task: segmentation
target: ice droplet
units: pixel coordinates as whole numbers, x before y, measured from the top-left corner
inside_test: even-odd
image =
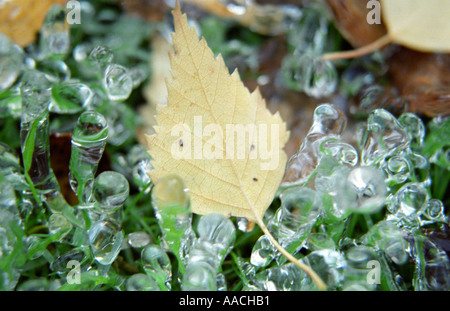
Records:
[[[128,69],[123,66],[116,64],[112,64],[107,66],[103,75],[103,85],[107,93],[110,100],[117,101],[121,101],[127,99],[131,93],[133,87],[133,83],[131,78],[128,73]]]
[[[119,209],[128,197],[129,193],[129,184],[125,176],[120,173],[113,171],[104,171],[98,175],[95,179],[93,193],[94,197],[100,208],[106,211],[113,211]]]
[[[355,166],[358,162],[358,153],[356,149],[352,145],[345,143],[341,142],[335,138],[331,138],[323,141],[320,145],[320,151],[325,155],[331,156],[339,161],[339,163],[348,165],[349,166]]]
[[[251,265],[258,267],[266,267],[275,259],[277,255],[276,251],[277,251],[275,247],[266,235],[262,235],[256,242],[253,247],[250,259]]]
[[[397,264],[401,264],[405,263],[408,258],[407,248],[408,246],[406,241],[403,237],[402,231],[397,227],[394,223],[386,221],[382,221],[371,227],[366,235],[361,238],[367,245],[371,245],[377,247],[383,251],[393,262]]]
[[[166,245],[183,263],[187,263],[189,250],[195,238],[191,223],[192,219],[189,196],[183,180],[178,175],[166,175],[158,180],[152,191],[152,203],[158,223],[161,229],[163,237],[163,241]]]
[[[422,207],[428,199],[428,195],[427,191],[423,185],[419,183],[408,183],[401,187],[389,201],[388,205],[388,209],[396,218],[400,218],[407,217],[415,215],[420,212]]]
[[[52,234],[57,233],[64,230],[67,230],[67,232],[60,236],[59,240],[62,241],[64,237],[68,234],[69,234],[70,230],[72,227],[72,225],[65,216],[59,213],[54,213],[49,217],[48,224],[48,228],[50,233]]]
[[[405,129],[410,137],[411,143],[411,148],[416,149],[421,147],[423,143],[425,136],[425,126],[420,118],[416,115],[412,113],[404,113],[397,119],[400,123]]]
[[[215,213],[213,213],[202,216],[198,224],[197,228],[199,236],[195,241],[189,253],[189,257],[188,266],[194,262],[199,261],[208,263],[211,267],[217,271],[221,265],[222,261],[231,249],[235,239],[235,228],[232,222],[223,215]]]
[[[329,96],[336,90],[338,78],[337,72],[334,66],[330,61],[326,61],[309,52],[305,52],[300,55],[294,54],[285,58],[283,62],[282,69],[284,80],[288,87],[297,91],[303,91],[309,96],[320,98]]]
[[[354,202],[355,204],[348,207],[355,212],[362,213],[374,213],[384,206],[385,201],[387,194],[387,189],[384,182],[384,176],[381,171],[373,167],[365,167],[354,167],[349,173],[345,186],[345,195],[349,197],[349,200]]]
[[[9,88],[16,80],[22,71],[23,67],[24,57],[22,49],[16,45],[12,43],[8,37],[0,33],[0,92],[1,92]]]
[[[341,253],[335,250],[327,249],[322,249],[311,252],[302,260],[311,267],[321,278],[327,285],[328,289],[336,288],[343,282],[345,278],[344,269],[346,265],[346,261]]]
[[[382,160],[399,150],[402,150],[409,145],[409,138],[406,132],[396,118],[386,110],[380,109],[375,109],[368,118],[366,132],[364,137],[363,148],[361,156],[361,160],[363,164],[368,166],[377,164]]]
[[[344,270],[345,272],[345,279],[343,287],[344,290],[374,290],[376,286],[376,282],[368,282],[368,276],[371,268],[370,263],[373,262],[377,262],[379,263],[377,254],[373,248],[366,246],[353,246],[345,252],[346,265]]]
[[[398,156],[396,155],[389,158],[386,163],[383,163],[382,166],[387,174],[386,185],[393,186],[397,184],[402,184],[410,178],[411,174],[411,164],[409,160],[403,156]]]
[[[333,250],[337,249],[336,248],[336,244],[331,237],[324,233],[318,232],[314,232],[309,235],[307,243],[308,248],[312,251],[324,249]]]
[[[96,172],[105,147],[108,134],[108,126],[104,117],[99,113],[93,110],[83,112],[79,117],[72,136],[72,146],[70,162],[70,174],[69,172],[70,185],[77,195],[81,208],[87,208],[92,207],[93,203],[92,198],[92,193],[94,178]]]
[[[423,208],[424,210],[424,216],[430,220],[435,221],[440,221],[445,222],[446,217],[444,213],[444,205],[442,201],[435,199],[429,199],[425,204]]]
[[[139,231],[141,232],[134,232],[129,234],[127,240],[129,245],[134,248],[140,248],[144,247],[150,243],[151,241],[151,239],[149,235],[145,232]]]
[[[171,263],[170,259],[167,254],[160,246],[153,244],[149,244],[142,250],[141,255],[141,261],[144,269],[146,273],[154,279],[159,284],[160,288],[164,286],[171,290],[171,282],[172,272]]]
[[[429,290],[438,291],[448,291],[450,288],[450,261],[444,250],[443,250],[430,239],[428,237],[424,236],[417,232],[411,236],[410,244],[413,256],[412,257],[415,263],[415,270],[413,284],[414,290],[421,291]]]
[[[196,261],[187,266],[183,279],[182,286],[182,291],[217,291],[217,283],[216,270],[207,263],[200,261]]]
[[[89,240],[90,245],[95,258],[101,265],[110,265],[116,258],[120,250],[121,245],[123,240],[123,233],[119,225],[112,221],[105,220],[101,220],[92,224],[92,225],[88,232]]]
[[[46,113],[50,102],[51,94],[51,87],[50,83],[43,74],[36,70],[29,70],[24,73],[21,79],[22,83],[20,88],[22,97],[22,120],[26,122],[30,121],[42,116],[45,112]]]
[[[99,66],[100,69],[104,70],[108,65],[112,63],[114,56],[113,52],[108,47],[100,46],[95,46],[91,51],[88,57],[89,60],[93,63]]]
[[[197,226],[197,230],[200,240],[207,241],[212,244],[212,247],[216,248],[219,255],[219,261],[227,254],[234,242],[236,236],[235,229],[234,225],[229,219],[224,216],[216,213],[213,213],[202,216]]]
[[[70,50],[70,28],[66,20],[66,11],[61,5],[54,5],[48,11],[41,28],[40,31],[39,47],[43,58],[56,57],[60,58],[66,55]]]
[[[35,70],[27,70],[22,77],[21,93],[22,97],[22,112],[20,128],[21,147],[24,166],[26,173],[31,180],[37,190],[43,195],[52,211],[61,211],[67,204],[61,194],[59,185],[53,172],[50,165],[49,121],[49,113],[48,108],[50,101],[50,84],[43,74]]]
[[[57,59],[46,59],[37,63],[36,69],[45,74],[46,78],[52,83],[60,82],[66,81],[70,79],[71,73],[70,69],[64,61]]]
[[[309,131],[298,152],[289,159],[286,168],[286,172],[282,183],[282,187],[304,184],[316,169],[323,155],[320,151],[320,144],[324,139],[333,138],[339,138],[346,126],[347,119],[341,110],[329,104],[322,104],[315,109],[313,119],[313,123]]]
[[[281,206],[276,212],[274,217],[269,223],[269,227],[271,231],[274,231],[275,236],[280,240],[281,245],[286,246],[296,241],[297,243],[306,239],[309,234],[311,229],[321,212],[321,206],[320,199],[315,190],[304,187],[293,187],[285,190],[280,194]]]
[[[82,109],[90,106],[92,102],[94,94],[90,88],[86,85],[82,83],[76,82],[65,82],[56,84],[52,88],[52,101],[49,108],[51,112],[63,114],[70,114],[80,112]]]
[[[146,275],[141,273],[138,273],[133,275],[127,279],[126,284],[125,286],[127,291],[158,291],[160,290],[157,284],[153,279]]]
[[[279,266],[258,272],[255,276],[243,290],[262,291],[312,291],[317,290],[317,288],[310,277],[302,270],[294,264],[290,263]]]
[[[288,41],[291,46],[295,48],[301,53],[309,50],[318,55],[322,54],[324,48],[327,40],[328,30],[328,21],[324,12],[324,8],[320,5],[315,5],[318,3],[313,3],[304,7],[299,18],[298,24],[292,28],[288,35]]]

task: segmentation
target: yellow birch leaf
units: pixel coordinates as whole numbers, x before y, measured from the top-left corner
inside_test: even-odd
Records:
[[[191,211],[199,214],[220,213],[226,216],[246,217],[249,221],[256,222],[277,249],[289,260],[305,271],[322,291],[326,286],[318,275],[307,265],[301,262],[284,249],[271,234],[262,219],[264,214],[274,197],[284,174],[287,157],[283,149],[289,135],[285,124],[278,113],[272,115],[266,107],[265,102],[258,89],[251,93],[243,84],[236,70],[230,75],[221,55],[215,57],[203,37],[200,41],[194,29],[188,25],[186,16],[182,15],[178,1],[173,12],[175,31],[172,35],[174,48],[174,53],[170,53],[171,75],[166,81],[168,96],[167,105],[157,105],[155,133],[147,137],[149,152],[152,157],[152,170],[149,174],[154,183],[167,174],[176,174],[185,181],[191,200]]]
[[[389,36],[391,40],[397,43],[413,49],[425,52],[450,52],[450,1],[446,0],[381,0],[381,5],[383,20],[387,27]]]
[[[156,119],[155,134],[148,136],[148,146],[153,168],[149,175],[154,182],[164,175],[174,173],[183,178],[189,190],[193,212],[199,214],[217,212],[227,216],[244,217],[251,221],[261,218],[272,201],[283,176],[287,157],[283,149],[289,134],[284,123],[278,113],[273,116],[267,108],[258,88],[251,94],[243,84],[236,70],[230,75],[221,55],[215,57],[204,39],[199,40],[195,31],[187,23],[178,6],[174,11],[175,32],[173,35],[174,53],[170,53],[172,77],[167,80],[168,101],[166,105],[158,105]]]

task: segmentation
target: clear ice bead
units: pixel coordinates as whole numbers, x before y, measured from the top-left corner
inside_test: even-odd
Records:
[[[364,242],[366,244],[374,246],[384,251],[388,258],[389,258],[396,264],[401,264],[405,263],[408,259],[408,255],[407,251],[408,245],[406,241],[403,237],[402,231],[394,224],[386,221],[382,221],[371,227],[369,231],[362,239]]]
[[[70,28],[66,20],[66,11],[61,5],[54,5],[48,11],[40,30],[39,48],[43,58],[55,57],[60,58],[64,57],[70,50]]]
[[[335,250],[327,249],[322,249],[311,252],[302,260],[306,263],[314,270],[327,285],[327,289],[337,288],[344,281],[345,275],[344,271],[346,264],[344,257],[341,253]]]
[[[383,97],[385,93],[385,87],[377,84],[372,83],[374,84],[365,85],[361,90],[359,94],[360,100],[360,109],[364,111],[368,111],[373,110]]]
[[[411,176],[411,163],[406,157],[398,155],[393,156],[388,158],[387,162],[383,163],[382,162],[382,166],[387,175],[386,184],[391,187],[406,182]]]
[[[181,287],[182,291],[217,291],[217,278],[216,271],[209,264],[202,261],[194,261],[186,267],[186,269]]]
[[[250,259],[251,265],[258,267],[265,267],[269,265],[277,256],[277,251],[275,247],[266,235],[262,235],[256,242],[253,247]]]
[[[195,237],[191,224],[192,216],[190,206],[190,200],[183,180],[178,175],[166,175],[158,180],[152,191],[152,205],[154,209],[157,220],[162,232],[162,239],[165,244],[174,254],[179,260],[179,264],[184,266],[188,259],[188,254]]]
[[[408,183],[401,187],[395,194],[390,196],[388,199],[387,209],[393,215],[388,215],[387,219],[403,223],[409,226],[418,226],[419,217],[423,210],[424,205],[428,199],[428,193],[425,187],[419,183]]]
[[[428,219],[431,222],[446,222],[447,218],[445,215],[445,208],[443,202],[439,200],[435,199],[430,199],[424,204],[423,209],[423,213],[424,217]]]
[[[54,234],[62,231],[66,231],[66,233],[65,233],[59,237],[59,241],[62,241],[67,234],[69,234],[70,230],[72,229],[72,225],[67,218],[63,215],[59,213],[54,213],[49,217],[48,224],[49,234]]]
[[[404,113],[397,119],[400,123],[406,130],[410,138],[411,144],[411,148],[416,149],[422,147],[424,141],[425,135],[425,126],[420,118],[416,115],[412,113]]]
[[[231,7],[236,13],[240,14],[246,11],[253,15],[253,17],[248,27],[253,31],[268,35],[277,35],[285,33],[300,19],[301,13],[300,9],[294,6],[282,5],[265,5],[251,4],[247,7],[240,7],[243,8],[239,11],[238,6],[232,6],[229,3],[228,7]]]
[[[306,52],[299,55],[294,54],[285,58],[283,62],[282,69],[284,80],[288,87],[294,90],[304,92],[309,96],[316,98],[320,98],[329,96],[336,90],[338,78],[337,72],[333,64],[329,61],[324,60],[310,52]]]
[[[374,213],[380,210],[384,205],[387,194],[387,190],[383,173],[379,170],[373,167],[366,166],[364,167],[354,167],[349,173],[344,187],[345,195],[348,196],[350,202],[355,202],[348,207],[355,212],[362,213]]]
[[[171,288],[172,268],[170,259],[167,254],[160,246],[153,244],[149,244],[142,250],[141,255],[141,261],[144,269],[146,273],[156,281],[159,286],[161,290],[170,290]]]
[[[22,155],[24,166],[26,173],[40,194],[44,195],[50,209],[54,211],[61,211],[63,207],[67,205],[60,192],[59,185],[53,172],[50,165],[49,121],[50,84],[43,74],[35,70],[27,70],[22,77],[21,93],[22,97],[22,112],[20,128],[20,134]]]
[[[97,207],[101,209],[106,212],[110,212],[115,211],[122,207],[123,204],[128,197],[129,193],[129,185],[128,181],[125,176],[120,173],[113,171],[104,171],[98,175],[95,179],[93,190],[93,195],[95,200],[98,205]]]
[[[377,164],[388,156],[403,150],[409,146],[410,141],[407,133],[396,118],[392,114],[385,110],[381,109],[375,109],[368,118],[366,132],[363,140],[363,149],[361,155],[361,163],[368,166]]]
[[[151,239],[149,235],[145,232],[141,232],[143,231],[139,232],[134,232],[129,234],[127,238],[127,241],[130,246],[134,248],[142,248],[151,243]]]
[[[305,246],[306,240],[322,211],[322,206],[320,202],[320,198],[315,191],[309,188],[301,187],[293,187],[285,190],[280,194],[281,202],[281,206],[275,213],[274,217],[270,219],[267,226],[272,234],[285,249],[293,254],[297,253],[301,248]],[[267,236],[263,235],[258,239],[253,247],[250,259],[251,264],[258,267],[267,267],[275,258],[280,258],[279,265],[286,259],[281,257],[275,247]]]
[[[356,198],[346,195],[347,180],[351,169],[346,166],[338,164],[334,158],[323,157],[316,173],[314,184],[316,190],[322,198],[323,209],[324,213],[323,217],[327,223],[331,223],[345,219],[352,211],[349,207],[356,207],[354,199]]]
[[[92,102],[94,94],[90,88],[85,84],[77,82],[64,82],[56,84],[52,88],[52,100],[49,109],[52,112],[62,114],[71,114],[79,112],[84,108],[89,108]]]
[[[37,63],[36,69],[45,74],[45,77],[52,83],[68,81],[71,77],[71,73],[70,69],[64,61],[57,59],[46,59]]]
[[[318,55],[322,54],[324,48],[327,40],[328,30],[328,22],[323,8],[320,5],[312,4],[305,7],[302,11],[298,23],[298,25],[294,26],[288,34],[288,41],[291,46],[300,52],[304,52],[308,50],[313,51],[314,54]]]
[[[97,262],[102,265],[110,265],[115,260],[117,256],[120,251],[123,238],[123,233],[119,225],[112,221],[105,220],[101,220],[92,224],[92,225],[88,232],[90,247],[91,245],[92,252]]]
[[[211,248],[215,250],[218,266],[222,262],[223,258],[228,254],[232,247],[234,243],[236,236],[236,232],[235,228],[233,224],[229,219],[224,216],[220,214],[215,213],[211,213],[201,217],[199,222],[197,226],[197,231],[199,236],[199,240],[204,242],[208,242]]]
[[[135,274],[128,278],[126,282],[125,287],[127,291],[158,291],[160,290],[157,283],[151,278],[145,274],[139,273]]]
[[[309,291],[318,290],[311,278],[301,269],[292,263],[268,269],[258,272],[255,276],[243,290],[256,291]]]
[[[8,37],[0,33],[0,93],[12,86],[17,79],[21,73],[23,69],[24,57],[22,49],[16,45],[12,43]]]
[[[51,98],[51,85],[45,75],[36,70],[27,70],[21,78],[22,83],[20,88],[22,97],[22,121],[27,122],[43,116],[48,110]]]
[[[312,251],[320,250],[325,249],[332,250],[336,250],[336,244],[331,237],[330,237],[325,233],[318,232],[314,232],[309,235],[307,242],[307,247]]]
[[[72,136],[72,146],[70,162],[70,174],[69,172],[70,185],[78,197],[80,207],[85,208],[92,207],[93,203],[92,197],[92,193],[94,181],[94,177],[96,172],[105,147],[108,134],[108,125],[104,117],[99,113],[95,111],[85,111],[79,117]]]
[[[128,72],[128,69],[123,66],[116,64],[112,64],[107,66],[103,74],[103,85],[107,93],[109,99],[113,101],[122,101],[128,98],[131,93],[133,86],[133,82]]]
[[[103,102],[103,106],[100,107],[99,111],[103,114],[107,121],[109,128],[108,144],[116,146],[120,146],[127,142],[134,142],[133,140],[135,136],[135,128],[136,124],[134,122],[133,126],[129,123],[131,119],[135,120],[139,120],[139,116],[136,116],[134,112],[125,103],[121,102],[111,102],[102,94],[94,97],[93,106],[102,105],[101,103],[94,103],[98,100]],[[106,100],[107,104],[104,104]]]
[[[235,228],[232,222],[223,215],[215,213],[211,213],[201,217],[197,227],[199,238],[195,240],[189,252],[189,258],[186,265],[186,271],[183,279],[182,290],[216,290],[219,288],[223,289],[226,284],[224,277],[220,275],[219,271],[223,260],[230,250],[234,243],[235,237]],[[206,279],[201,282],[198,279],[201,274]],[[215,285],[210,281],[213,279],[215,280]]]
[[[375,279],[374,282],[368,281],[371,276],[370,274],[371,270],[371,263],[379,260],[377,253],[371,248],[367,246],[353,246],[345,252],[346,265],[344,270],[345,272],[345,280],[343,286],[343,290],[375,290],[377,283]]]
[[[132,168],[133,166],[132,173],[132,179],[137,186],[142,190],[148,186],[152,182],[148,174],[152,170],[152,166],[150,162],[151,158],[144,146],[138,145],[134,145],[127,156],[127,161]],[[150,188],[147,188],[146,192],[150,192]]]
[[[71,270],[70,268],[69,262],[73,260],[80,263],[80,267],[81,271],[85,271],[89,267],[87,264],[83,264],[83,260],[87,259],[86,253],[80,249],[74,249],[64,253],[59,256],[52,262],[50,266],[51,270],[55,272],[60,275],[63,274],[67,274]]]
[[[289,248],[290,244],[295,244],[296,249],[301,247],[301,246],[308,236],[314,224],[322,212],[322,206],[318,194],[312,189],[304,187],[293,187],[285,190],[280,194],[281,203],[281,207],[276,211],[275,215],[269,223],[269,229],[276,237],[281,245]]]
[[[316,169],[323,155],[320,151],[320,145],[322,140],[330,138],[339,138],[346,126],[347,120],[343,112],[335,106],[328,104],[322,104],[315,109],[313,117],[313,123],[309,131],[298,152],[289,159],[286,168],[284,179],[282,183],[282,187],[304,184],[311,176]]]
[[[418,233],[412,236],[410,244],[411,244],[412,257],[414,261],[415,265],[414,279],[413,282],[414,290],[419,291],[448,291],[450,288],[450,261],[446,253],[430,239]]]
[[[329,139],[325,140],[320,144],[320,151],[325,155],[330,156],[334,158],[340,162],[338,163],[344,164],[348,166],[355,166],[358,162],[358,153],[356,149],[351,145],[340,141],[334,138]]]
[[[114,54],[113,54],[112,50],[107,47],[98,45],[100,46],[98,46],[94,47],[91,51],[88,57],[89,60],[93,63],[99,66],[99,68],[104,70],[109,64],[111,64],[114,58]]]

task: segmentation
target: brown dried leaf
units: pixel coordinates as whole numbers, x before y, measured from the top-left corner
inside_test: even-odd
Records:
[[[62,5],[66,3],[67,0],[42,0],[38,1],[22,0],[14,0],[10,1],[0,1],[0,32],[8,36],[17,44],[23,47],[35,41],[36,39],[36,35],[41,27],[48,10],[52,5],[58,4]]]
[[[383,24],[371,24],[367,23],[366,18],[368,11],[366,7],[367,1],[355,0],[326,0],[333,14],[338,29],[348,42],[354,47],[360,47],[371,43],[380,38],[386,34],[386,30]]]

